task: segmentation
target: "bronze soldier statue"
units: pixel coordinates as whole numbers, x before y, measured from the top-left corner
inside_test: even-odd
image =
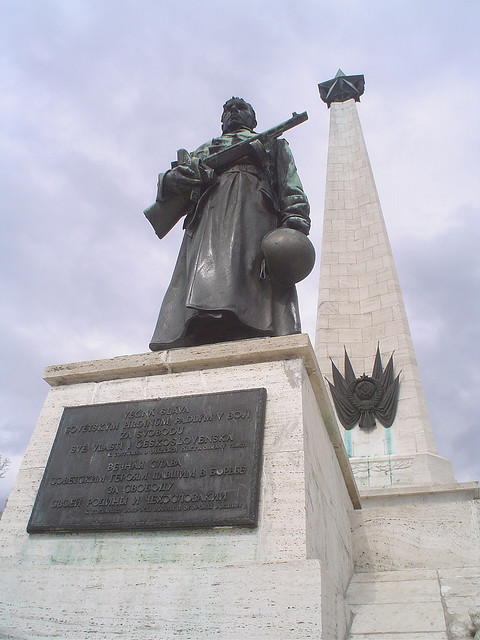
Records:
[[[159,237],[163,237],[179,218],[185,215],[183,240],[171,282],[162,304],[150,348],[156,350],[256,337],[286,335],[301,332],[296,290],[294,284],[279,283],[268,271],[261,248],[263,237],[279,227],[298,230],[307,236],[310,227],[309,206],[287,142],[278,138],[278,127],[261,134],[255,134],[256,119],[254,109],[241,98],[233,97],[224,104],[222,119],[222,135],[204,144],[191,154],[181,150],[171,170],[159,175],[156,203],[144,212]],[[293,119],[279,133],[306,119],[307,114],[293,114]]]

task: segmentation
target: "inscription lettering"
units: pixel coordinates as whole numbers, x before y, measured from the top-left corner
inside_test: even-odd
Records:
[[[164,459],[155,459],[150,461],[150,467],[153,469],[159,469],[166,467],[170,467],[181,466],[181,464],[178,458],[173,458],[175,459],[162,460]]]
[[[89,476],[79,476],[57,477],[51,478],[50,483],[52,485],[79,484],[84,484],[101,483],[105,482],[105,476],[87,475]]]
[[[175,424],[185,424],[196,423],[207,422],[212,421],[213,417],[212,414],[200,414],[198,415],[192,415],[176,417],[175,420]]]
[[[82,498],[74,498],[76,499],[54,500],[53,500],[51,504],[52,508],[73,508],[80,507],[82,504]]]
[[[127,504],[128,497],[123,496],[121,497],[96,498],[88,499],[87,502],[87,507],[92,506],[102,506],[119,505],[123,505]]]
[[[210,475],[212,476],[219,475],[217,476],[226,475],[237,475],[246,473],[246,468],[243,466],[234,466],[236,467],[214,468],[210,470]]]
[[[108,463],[107,470],[110,471],[122,471],[131,470],[144,469],[145,465],[145,461],[132,461],[134,462],[116,463]]]
[[[93,449],[95,452],[98,451],[110,451],[121,450],[123,447],[123,443],[114,443],[106,444],[102,443],[98,443],[93,445]]]
[[[80,453],[87,453],[89,448],[88,444],[84,444],[82,445],[75,445],[71,447],[70,452],[71,454]]]
[[[65,408],[27,529],[31,533],[46,531],[66,531],[233,525],[256,525],[261,452],[266,393],[262,388],[239,391],[160,399]]]
[[[127,485],[123,488],[125,493],[145,492],[149,492],[168,491],[173,487],[173,483],[164,482],[166,483],[153,483],[133,485]]]
[[[87,424],[76,426],[78,425],[69,426],[65,428],[65,434],[88,433],[105,432],[118,430],[119,426],[119,423],[114,424],[110,423],[105,423],[101,424]]]
[[[177,469],[173,470],[159,471],[153,473],[153,479],[159,479],[182,478],[197,478],[197,473],[196,469],[189,470],[185,469],[178,470]]]

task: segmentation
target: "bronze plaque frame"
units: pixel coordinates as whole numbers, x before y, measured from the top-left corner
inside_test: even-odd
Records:
[[[28,533],[172,528],[177,527],[256,526],[258,517],[259,488],[267,390],[261,388],[149,400],[70,407],[64,409],[27,528]]]

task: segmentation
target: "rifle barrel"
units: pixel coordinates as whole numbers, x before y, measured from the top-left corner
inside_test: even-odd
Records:
[[[258,139],[263,143],[270,139],[277,138],[286,131],[304,122],[308,119],[308,113],[305,111],[299,114],[294,112],[291,118],[273,127],[246,140],[226,148],[203,159],[203,163],[214,169],[218,169],[247,155],[248,155],[250,143]]]

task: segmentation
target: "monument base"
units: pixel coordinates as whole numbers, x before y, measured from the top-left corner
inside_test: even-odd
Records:
[[[0,548],[0,578],[3,597],[0,606],[0,636],[11,639],[109,639],[142,640],[180,638],[266,639],[291,638],[344,638],[351,616],[344,596],[354,569],[350,521],[351,512],[360,506],[358,493],[331,405],[307,335],[280,338],[259,339],[50,367],[45,371],[50,390],[1,521]],[[266,412],[259,499],[258,527],[228,526],[178,529],[37,533],[27,534],[26,528],[64,408],[253,389],[266,388]],[[62,500],[54,506],[67,509]]]
[[[480,621],[480,507],[478,482],[428,486],[392,487],[388,489],[363,489],[362,494],[362,510],[353,512],[352,517],[355,563],[355,573],[347,592],[347,600],[354,614],[348,640],[414,640],[461,640],[472,638],[478,627],[472,626],[472,620]]]

